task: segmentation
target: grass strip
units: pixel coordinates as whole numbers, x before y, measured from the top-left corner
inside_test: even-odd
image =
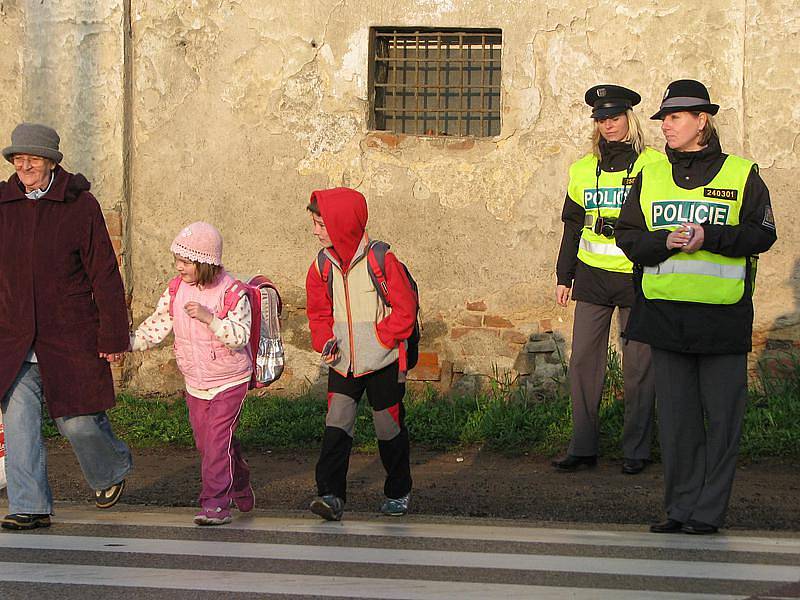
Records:
[[[550,456],[563,452],[569,443],[571,432],[571,406],[565,392],[554,392],[543,398],[532,398],[513,382],[495,379],[487,391],[469,396],[443,396],[429,387],[406,396],[406,421],[413,444],[444,451],[473,444],[511,455],[529,453]],[[740,455],[749,458],[780,457],[800,457],[800,356],[785,354],[761,363],[753,385],[744,421]],[[237,435],[245,447],[276,449],[319,448],[324,430],[326,401],[308,394],[293,397],[253,396],[244,405]],[[186,406],[182,399],[143,398],[121,393],[116,407],[108,413],[118,435],[135,446],[173,445],[192,446],[193,440]],[[600,409],[601,435],[601,454],[610,458],[621,458],[621,440],[624,410],[623,401],[623,383],[619,357],[612,348],[609,358],[605,389]],[[362,400],[356,420],[354,447],[359,450],[374,449],[377,445],[368,404]],[[54,436],[58,433],[51,421],[44,424],[46,436]],[[654,453],[658,453],[658,443],[653,444]]]

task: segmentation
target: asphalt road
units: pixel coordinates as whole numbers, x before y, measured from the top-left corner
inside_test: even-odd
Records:
[[[117,598],[218,600],[222,591],[226,598],[403,598],[423,600],[549,598],[579,600],[660,600],[772,598],[800,598],[800,534],[753,531],[718,536],[655,535],[630,526],[587,525],[554,527],[523,521],[410,517],[391,519],[349,513],[342,523],[326,523],[298,513],[271,513],[263,511],[238,516],[231,525],[203,529],[191,524],[192,508],[149,511],[131,506],[100,512],[85,504],[58,505],[52,528],[22,533],[0,532],[0,596],[3,600],[40,598],[79,599]]]

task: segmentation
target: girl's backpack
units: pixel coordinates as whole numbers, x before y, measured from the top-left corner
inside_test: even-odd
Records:
[[[371,240],[367,252],[367,258],[369,266],[368,272],[371,280],[381,300],[386,306],[391,307],[388,297],[388,286],[385,276],[385,260],[386,254],[390,247],[388,243],[377,240]],[[400,261],[417,301],[417,315],[412,333],[406,340],[406,367],[409,371],[416,366],[419,356],[419,346],[421,335],[421,327],[419,319],[419,295],[418,286],[406,265]],[[333,299],[333,279],[330,275],[331,262],[323,248],[317,255],[317,267],[323,281],[326,285],[328,298]]]
[[[253,372],[249,386],[250,389],[266,387],[278,379],[284,370],[284,350],[280,332],[279,318],[282,311],[282,302],[278,291],[274,283],[263,275],[255,275],[245,282],[237,280],[225,291],[223,305],[216,315],[221,320],[238,304],[242,296],[247,296],[250,302],[252,318],[250,335],[248,346],[253,362]],[[170,296],[169,313],[172,317],[174,299],[181,282],[180,276],[176,276],[169,282],[169,292]]]

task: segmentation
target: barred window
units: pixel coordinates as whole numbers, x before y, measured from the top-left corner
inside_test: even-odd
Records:
[[[500,134],[501,60],[502,31],[498,29],[445,29],[372,27],[370,33],[370,125],[372,129],[415,135],[493,137]]]

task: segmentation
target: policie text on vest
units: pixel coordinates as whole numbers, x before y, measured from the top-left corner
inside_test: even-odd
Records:
[[[729,212],[729,206],[721,203],[692,200],[660,200],[652,202],[652,221],[653,229],[673,227],[688,222],[701,224],[703,223],[723,225],[727,223]]]

